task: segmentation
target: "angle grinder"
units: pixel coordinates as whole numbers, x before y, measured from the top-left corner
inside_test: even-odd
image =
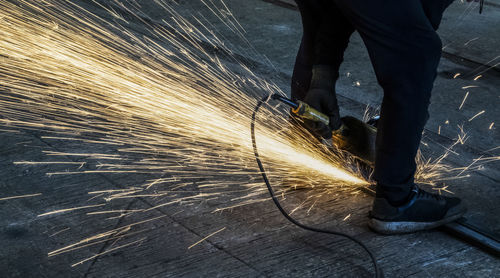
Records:
[[[373,167],[375,160],[375,140],[377,131],[376,124],[378,117],[374,117],[367,123],[364,122],[354,117],[346,116],[341,118],[342,123],[339,129],[332,131],[332,143],[338,147],[338,148],[347,152],[369,165]],[[330,121],[328,116],[322,113],[300,100],[294,101],[278,94],[272,94],[271,98],[282,102],[290,106],[292,114],[300,118],[320,122],[328,126]]]

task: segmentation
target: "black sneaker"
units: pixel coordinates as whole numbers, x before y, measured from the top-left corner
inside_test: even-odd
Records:
[[[387,234],[393,234],[408,233],[435,228],[458,219],[465,213],[466,209],[459,198],[453,197],[448,197],[430,193],[414,186],[408,202],[400,207],[392,206],[385,198],[376,198],[373,204],[373,208],[370,214],[369,227],[378,233]]]

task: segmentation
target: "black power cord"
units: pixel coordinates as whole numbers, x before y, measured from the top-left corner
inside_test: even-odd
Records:
[[[265,170],[259,156],[257,147],[256,143],[255,132],[255,125],[256,115],[262,104],[266,102],[269,98],[269,96],[264,96],[257,104],[252,115],[251,126],[251,133],[253,148],[256,160],[260,170],[260,172],[267,187],[273,201],[279,210],[287,220],[303,229],[315,232],[323,233],[327,234],[331,234],[344,237],[356,243],[364,249],[369,255],[372,261],[374,268],[376,278],[382,277],[382,273],[379,269],[377,262],[373,254],[364,243],[350,235],[341,232],[335,231],[316,228],[305,225],[299,222],[290,216],[282,207],[274,193],[269,181]]]

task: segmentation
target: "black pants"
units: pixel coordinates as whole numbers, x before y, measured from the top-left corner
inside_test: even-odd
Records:
[[[378,127],[375,170],[374,177],[377,182],[377,194],[395,202],[403,200],[408,196],[414,181],[414,175],[416,168],[415,158],[420,142],[423,129],[428,117],[428,108],[433,84],[436,77],[436,71],[441,55],[442,42],[436,32],[444,11],[454,0],[297,0],[303,23],[303,35],[292,78],[292,99],[303,99],[308,90],[311,77],[311,69],[314,64],[330,65],[339,68],[350,37],[355,29],[359,32],[368,51],[378,82],[385,91],[381,109],[381,116]]]

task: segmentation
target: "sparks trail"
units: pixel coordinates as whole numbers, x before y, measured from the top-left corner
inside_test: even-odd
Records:
[[[276,86],[256,77],[248,68],[240,63],[241,74],[237,75],[226,67],[217,56],[207,52],[200,45],[198,38],[203,37],[226,53],[230,53],[215,36],[207,37],[168,6],[166,10],[176,17],[171,28],[150,26],[153,33],[163,44],[146,37],[139,38],[125,29],[127,37],[123,39],[101,26],[108,23],[70,3],[57,5],[43,11],[32,11],[37,7],[30,1],[23,2],[34,9],[21,9],[5,2],[3,11],[12,10],[10,14],[2,15],[6,25],[2,33],[11,38],[1,42],[5,58],[1,69],[5,71],[16,69],[13,73],[1,77],[4,88],[11,91],[1,99],[5,124],[49,130],[57,134],[78,134],[73,140],[106,145],[113,144],[123,146],[114,150],[120,154],[93,153],[47,152],[51,156],[75,156],[84,158],[90,168],[93,160],[99,160],[94,169],[83,169],[79,171],[57,172],[51,174],[128,172],[174,174],[183,180],[197,173],[212,175],[216,172],[247,177],[253,175],[254,170],[246,165],[251,156],[248,127],[248,112],[256,100],[247,92],[256,91],[280,91]],[[304,168],[341,182],[360,184],[367,183],[335,165],[340,164],[331,158],[310,150],[311,142],[297,140],[299,147],[290,145],[289,141],[275,134],[276,126],[283,126],[284,119],[275,115],[275,111],[267,111],[268,126],[259,131],[260,140],[266,143],[262,153],[282,169]],[[216,188],[221,179],[215,176],[207,182]],[[85,25],[88,29],[83,34],[80,25]],[[58,29],[48,28],[57,22]]]
[[[164,26],[153,26],[145,22],[152,33],[139,37],[121,25],[119,16],[116,23],[107,22],[68,1],[46,1],[53,5],[43,6],[36,1],[21,1],[23,7],[0,1],[1,34],[0,53],[2,58],[0,82],[5,93],[0,97],[1,121],[6,126],[49,131],[53,136],[44,136],[45,140],[76,141],[91,145],[88,153],[69,151],[45,152],[48,156],[76,159],[73,169],[71,163],[60,163],[70,168],[66,171],[48,173],[52,175],[84,174],[145,173],[152,175],[142,184],[135,184],[134,189],[124,192],[104,192],[92,201],[104,200],[109,202],[125,198],[149,198],[156,208],[172,204],[196,202],[214,198],[224,198],[236,194],[225,206],[234,207],[261,201],[265,198],[265,189],[260,182],[254,164],[248,125],[256,94],[280,91],[278,87],[259,78],[245,65],[234,59],[232,53],[214,33],[201,31],[164,3],[165,10],[174,18]],[[267,124],[259,128],[257,135],[263,146],[261,152],[270,166],[272,177],[277,179],[287,173],[297,173],[297,177],[288,177],[288,183],[297,186],[299,181],[307,183],[327,183],[331,186],[355,184],[368,184],[356,174],[339,166],[341,158],[327,156],[317,151],[305,137],[294,138],[295,144],[276,132],[288,124],[282,113],[271,109],[260,115]],[[92,244],[115,234],[104,232],[73,244],[71,250]],[[76,210],[63,208],[43,213],[48,216]],[[232,69],[221,60],[222,56],[231,57]],[[49,165],[53,163],[27,161],[26,165]],[[217,51],[208,52],[201,43],[212,45]],[[99,206],[92,203],[80,208],[91,208]],[[136,210],[125,213],[140,213],[145,210]],[[98,207],[106,212],[113,209]],[[203,23],[202,17],[194,19]]]
[[[92,198],[86,208],[96,207],[104,201],[108,204],[97,211],[85,211],[89,216],[100,212],[116,212],[112,201],[129,198],[143,198],[151,202],[154,208],[181,203],[185,204],[220,198],[227,201],[218,210],[250,204],[266,200],[266,191],[255,168],[249,126],[251,114],[259,96],[271,93],[283,93],[276,85],[258,77],[247,65],[239,60],[217,30],[211,29],[211,20],[201,14],[183,17],[166,1],[156,1],[170,19],[158,24],[139,18],[140,11],[116,1],[114,5],[126,11],[126,17],[117,9],[102,7],[113,16],[114,22],[87,11],[71,1],[48,0],[44,1],[24,0],[18,5],[0,0],[0,123],[10,129],[36,129],[51,134],[43,139],[85,144],[89,151],[84,153],[73,150],[46,152],[47,156],[58,158],[68,170],[49,173],[53,175],[84,174],[147,174],[148,178],[139,184],[123,185],[125,189],[95,190],[91,188]],[[277,196],[292,191],[296,187],[317,187],[309,201],[311,209],[323,195],[369,184],[360,174],[353,159],[337,153],[327,152],[289,124],[283,108],[278,106],[262,110],[256,135],[260,145],[259,152],[266,162],[269,178],[285,186],[278,188]],[[417,180],[431,185],[447,178],[446,174],[455,170],[442,163],[448,152],[436,160],[420,158]],[[243,29],[223,3],[218,6],[212,1],[204,3],[215,17],[247,43]],[[70,245],[72,250],[109,238],[121,239],[120,234],[131,229],[133,225],[90,236]],[[125,18],[134,16],[145,26],[147,34],[135,33]],[[124,217],[149,211],[143,209],[126,209],[117,217]],[[18,164],[49,165],[58,163],[39,161],[19,161]],[[45,214],[50,215],[71,210],[62,208]],[[73,162],[63,162],[69,157]]]
[[[42,193],[36,193],[34,194],[30,194],[14,196],[5,197],[1,197],[0,200],[1,201],[11,200],[16,199],[25,198],[36,197],[42,195]]]

